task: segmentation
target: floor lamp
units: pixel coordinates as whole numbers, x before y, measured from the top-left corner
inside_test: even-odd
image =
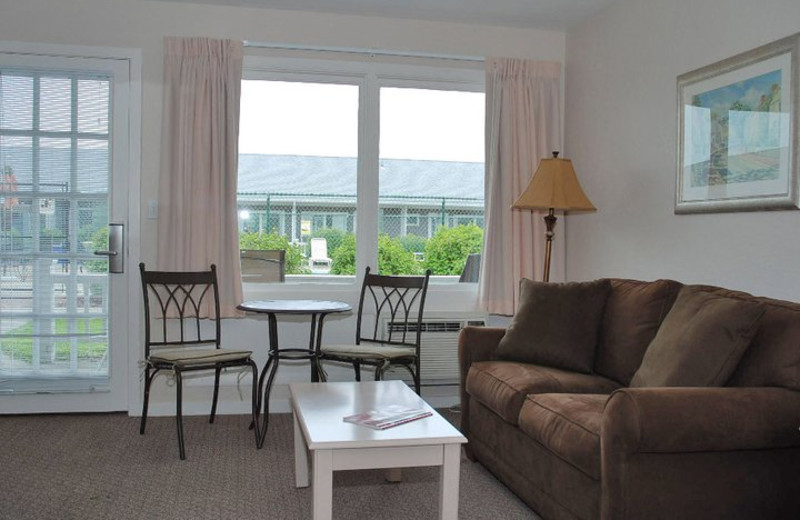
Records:
[[[546,243],[543,282],[549,282],[551,253],[554,228],[557,218],[554,214],[556,210],[567,212],[572,211],[592,212],[597,210],[582,190],[570,159],[558,159],[558,152],[553,152],[553,157],[548,159],[542,159],[528,186],[516,202],[512,205],[512,209],[537,210],[547,210],[548,214],[544,218],[546,226]]]

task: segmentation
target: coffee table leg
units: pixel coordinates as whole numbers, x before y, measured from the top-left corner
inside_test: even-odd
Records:
[[[332,465],[333,459],[331,450],[313,450],[313,482],[312,486],[313,500],[313,520],[332,520]]]
[[[448,444],[444,446],[444,452],[443,463],[440,474],[440,520],[457,520],[458,516],[460,468],[460,444]]]
[[[308,453],[303,433],[296,415],[293,410],[294,450],[295,464],[296,487],[309,487],[309,478]]]
[[[402,481],[402,468],[392,468],[387,470],[385,478],[388,482],[395,483]]]

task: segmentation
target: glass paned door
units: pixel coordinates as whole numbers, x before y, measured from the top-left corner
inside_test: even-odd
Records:
[[[114,134],[127,132],[125,118],[115,122],[115,114],[123,114],[116,105],[126,97],[115,85],[127,85],[126,66],[118,60],[78,60],[68,70],[54,57],[32,61],[42,67],[14,66],[15,60],[0,54],[0,396],[18,394],[111,393],[124,371],[114,369],[112,298],[120,297],[108,272],[107,258],[94,255],[94,250],[106,250],[108,222],[120,214],[113,208],[112,183],[115,173],[115,154],[128,155],[118,142],[128,143],[125,137]],[[106,404],[99,409],[119,409],[119,404]],[[119,403],[125,400],[106,395],[105,400]],[[125,393],[124,384],[116,390]],[[97,409],[91,403],[84,409]]]

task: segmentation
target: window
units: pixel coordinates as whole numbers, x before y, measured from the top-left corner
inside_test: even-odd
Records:
[[[282,61],[246,60],[241,101],[238,199],[241,249],[285,249],[285,280],[346,281],[369,265],[386,274],[418,274],[430,267],[437,281],[457,281],[469,254],[480,253],[483,233],[484,191],[484,103],[482,71],[332,62]]]
[[[92,251],[107,248],[107,227],[113,210],[118,217],[127,206],[115,205],[114,193],[127,195],[125,189],[112,190],[114,174],[118,181],[127,171],[122,166],[128,153],[130,62],[125,57],[105,56],[102,50],[82,49],[102,56],[92,57],[49,55],[50,48],[6,52],[0,47],[0,324],[0,392],[114,392],[123,396],[124,378],[111,379],[112,367],[127,359],[112,348],[112,341],[124,336],[126,322],[117,321],[112,299],[119,303],[126,298],[118,282],[109,278],[106,260],[95,256]]]
[[[316,252],[324,260],[339,249],[344,241],[352,237],[352,249],[355,254],[359,87],[354,85],[312,82],[257,80],[244,79],[242,86],[240,125],[238,195],[240,246],[241,250],[286,249],[284,270],[287,276],[344,274],[333,270],[332,261],[319,261],[312,257],[311,238],[323,238],[325,247]]]

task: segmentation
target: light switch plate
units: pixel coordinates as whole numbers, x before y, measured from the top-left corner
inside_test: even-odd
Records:
[[[147,203],[147,219],[158,219],[158,201],[154,200],[149,200]]]

